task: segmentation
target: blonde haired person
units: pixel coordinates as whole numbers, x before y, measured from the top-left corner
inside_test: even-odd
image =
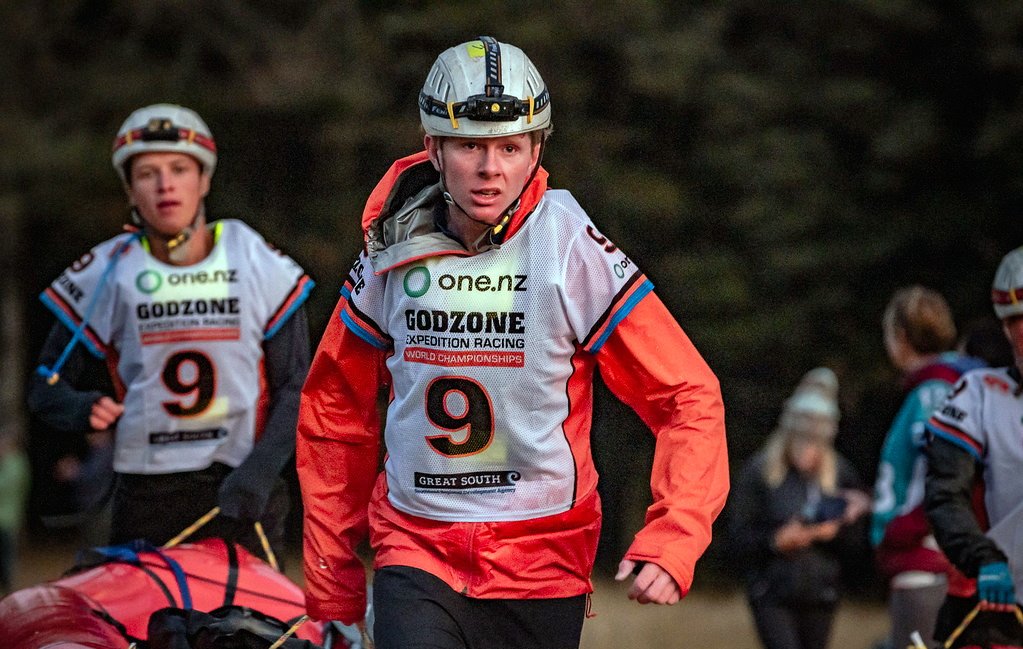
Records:
[[[766,649],[818,649],[827,645],[840,592],[840,554],[855,547],[860,534],[855,526],[869,508],[869,497],[859,489],[860,481],[850,463],[834,449],[833,443],[839,419],[837,376],[829,369],[821,367],[808,372],[785,403],[777,425],[761,450],[749,460],[733,489],[731,542],[748,567],[747,596],[761,642]]]
[[[881,451],[874,490],[874,504],[870,533],[878,569],[888,583],[888,610],[891,625],[886,645],[898,649],[908,644],[911,632],[918,631],[923,638],[931,638],[938,613],[952,575],[953,584],[959,582],[954,570],[937,545],[923,511],[924,481],[926,462],[923,452],[925,423],[964,371],[984,365],[980,361],[952,351],[957,339],[957,332],[952,313],[945,299],[937,291],[918,285],[898,289],[891,297],[882,317],[884,343],[890,361],[901,374],[905,398],[885,437]]]

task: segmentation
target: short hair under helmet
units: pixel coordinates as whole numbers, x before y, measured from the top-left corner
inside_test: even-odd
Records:
[[[1018,315],[1023,314],[1023,246],[1010,252],[1004,256],[997,270],[993,281],[991,295],[994,310],[999,319],[1003,319]]]
[[[112,164],[123,182],[127,183],[126,164],[133,155],[151,152],[176,152],[190,155],[199,161],[205,173],[212,176],[217,160],[216,146],[209,128],[199,115],[188,108],[171,104],[155,104],[135,110],[122,124],[113,143]]]
[[[441,53],[431,69],[419,97],[421,123],[426,133],[432,136],[476,137],[500,137],[551,128],[550,95],[537,69],[522,50],[488,36],[482,36],[477,40],[460,44]]]

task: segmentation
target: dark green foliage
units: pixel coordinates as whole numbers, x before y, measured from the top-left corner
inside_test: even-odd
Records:
[[[963,2],[913,0],[652,2],[332,2],[205,0],[150,2],[83,0],[5,4],[0,13],[2,96],[0,201],[24,243],[15,263],[26,305],[75,256],[118,230],[125,217],[123,196],[108,161],[109,144],[119,123],[134,107],[157,101],[184,103],[200,111],[214,131],[222,156],[209,206],[214,215],[245,218],[305,265],[320,284],[309,306],[314,339],[322,330],[361,238],[358,226],[364,199],[391,160],[421,147],[415,99],[428,67],[441,49],[484,32],[524,47],[552,89],[555,131],[546,159],[553,186],[570,188],[601,228],[639,263],[722,380],[734,467],[761,443],[797,378],[812,366],[829,365],[839,373],[844,416],[840,443],[869,481],[895,388],[882,346],[878,319],[893,289],[916,281],[945,292],[961,322],[988,312],[989,282],[1001,254],[1023,243],[1023,3],[1006,0]],[[30,354],[49,320],[33,306]]]

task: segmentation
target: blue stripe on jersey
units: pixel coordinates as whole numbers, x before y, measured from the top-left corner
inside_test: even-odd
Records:
[[[978,461],[983,461],[975,447],[965,440],[950,433],[928,424],[927,428],[934,436],[942,439],[966,451]]]
[[[617,326],[645,296],[653,290],[653,284],[648,278],[612,316],[609,324],[604,332],[591,348],[591,353],[597,353]]]
[[[387,350],[390,346],[376,336],[371,332],[357,323],[343,308],[340,313],[340,318],[349,329],[359,337],[374,347],[381,350]]]
[[[275,325],[264,334],[264,340],[268,340],[273,337],[294,313],[306,300],[316,283],[309,277],[300,293],[295,299],[289,308],[280,317]]]
[[[40,299],[72,333],[76,331],[79,325],[57,304],[44,293],[40,295]],[[106,358],[105,352],[95,346],[89,336],[83,336],[79,339],[93,355],[102,360]]]

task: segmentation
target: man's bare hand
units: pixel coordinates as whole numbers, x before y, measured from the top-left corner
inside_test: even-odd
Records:
[[[106,396],[102,396],[93,403],[89,419],[89,423],[92,429],[96,431],[109,430],[124,411],[124,405]]]
[[[643,604],[650,603],[664,605],[673,605],[682,599],[681,589],[669,573],[655,563],[646,562],[635,577],[628,591],[628,598]],[[637,564],[633,560],[623,559],[615,576],[615,581],[623,581],[631,575]]]

